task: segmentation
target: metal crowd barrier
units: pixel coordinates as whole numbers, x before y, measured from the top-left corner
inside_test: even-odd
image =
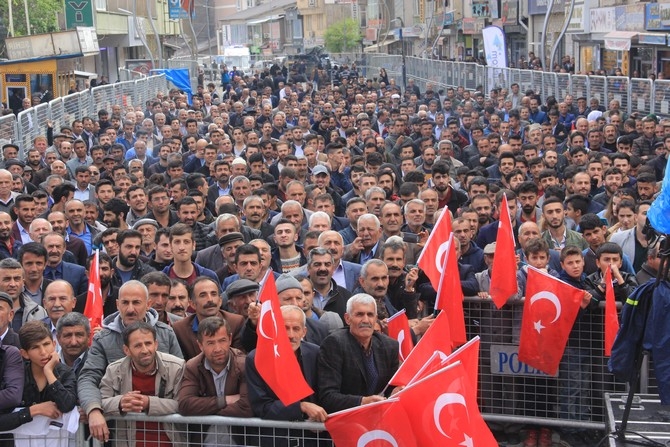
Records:
[[[627,391],[626,384],[616,380],[609,372],[603,346],[604,334],[604,305],[596,311],[591,313],[575,341],[571,340],[568,347],[582,350],[584,354],[579,370],[582,374],[582,394],[566,400],[566,364],[563,360],[557,377],[549,376],[518,361],[518,347],[523,301],[515,302],[498,310],[490,300],[483,300],[477,297],[467,297],[464,304],[468,337],[480,336],[480,374],[479,379],[481,411],[487,421],[503,423],[534,423],[548,425],[603,429],[605,422],[604,393],[623,393]],[[570,406],[566,408],[573,413],[568,420],[564,412],[566,407],[561,408],[561,395]],[[642,374],[641,387],[648,389],[648,375]]]
[[[70,126],[72,121],[86,117],[97,117],[97,112],[102,109],[110,109],[112,105],[117,104],[124,106],[134,105],[145,106],[145,102],[154,97],[159,92],[167,92],[168,86],[164,75],[150,77],[100,86],[63,97],[56,98],[46,104],[41,104],[21,112],[17,116],[11,115],[0,117],[0,141],[8,140],[19,145],[21,152],[19,156],[23,157],[25,151],[31,147],[34,138],[38,136],[45,136],[47,129],[47,120],[53,121],[55,130],[64,125]]]
[[[518,83],[522,91],[533,90],[539,93],[543,100],[550,96],[555,96],[560,101],[568,94],[578,97],[595,98],[600,101],[600,105],[607,108],[610,100],[615,99],[620,102],[620,109],[628,114],[636,111],[670,116],[670,81],[610,76],[590,76],[507,68],[492,68],[472,63],[444,61],[407,56],[406,61],[407,79],[414,79],[416,83],[423,91],[429,83],[438,88],[442,88],[464,86],[467,90],[475,90],[480,87],[486,95],[491,89],[498,87],[508,87],[513,83]],[[398,55],[376,54],[367,54],[367,64],[373,72],[383,67],[399,86],[402,82],[402,57]]]
[[[160,427],[164,432],[167,427],[173,446],[185,447],[191,445],[206,447],[256,446],[267,447],[292,447],[296,446],[323,447],[334,447],[322,423],[305,422],[272,421],[255,418],[234,418],[218,416],[182,416],[178,415],[158,416],[149,416],[135,413],[107,419],[110,424],[110,442],[112,446],[127,445],[127,435],[132,434],[136,439],[157,436],[157,429],[155,425],[147,426],[143,423],[150,422],[161,423]],[[102,447],[102,443],[92,438],[86,439],[79,437],[76,447]],[[126,431],[128,426],[136,428],[131,432]]]

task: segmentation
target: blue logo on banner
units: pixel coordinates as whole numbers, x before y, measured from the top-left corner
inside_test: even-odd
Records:
[[[188,19],[189,17],[189,12],[182,8],[181,0],[169,0],[169,17],[171,20]]]

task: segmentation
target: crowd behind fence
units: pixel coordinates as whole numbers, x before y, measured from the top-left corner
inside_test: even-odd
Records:
[[[479,400],[482,413],[488,423],[498,427],[508,424],[539,424],[547,426],[602,430],[606,428],[607,414],[604,397],[606,393],[626,393],[626,384],[616,380],[608,371],[606,358],[603,354],[604,325],[603,321],[604,305],[592,315],[590,322],[580,336],[580,347],[588,351],[588,356],[582,365],[588,376],[588,392],[579,406],[589,413],[577,413],[575,419],[568,420],[561,416],[560,402],[561,388],[559,383],[561,371],[557,377],[549,376],[520,363],[516,355],[518,347],[518,327],[523,299],[498,311],[492,301],[468,296],[463,303],[468,337],[480,336]],[[176,431],[184,445],[197,440],[197,444],[210,436],[202,445],[283,447],[300,446],[333,447],[323,424],[314,422],[271,421],[254,418],[232,418],[216,416],[194,417],[175,415],[151,417],[141,414],[129,414],[122,417],[112,417],[116,422],[147,421],[176,424]],[[78,432],[77,447],[88,447],[91,440],[86,440]],[[644,373],[641,378],[641,386],[647,390],[649,379]],[[119,435],[118,429],[111,431],[112,446]],[[216,436],[212,427],[218,427]],[[93,440],[93,447],[100,445]]]
[[[110,109],[112,105],[118,104],[124,106],[131,105],[145,107],[147,101],[155,97],[158,92],[167,92],[168,85],[164,75],[158,75],[144,78],[100,86],[87,90],[62,97],[56,98],[47,103],[41,104],[21,112],[16,116],[12,114],[0,117],[0,143],[12,142],[20,146],[20,158],[24,156],[25,151],[30,148],[35,137],[47,135],[47,122],[51,121],[55,130],[63,126],[70,126],[73,120],[88,116],[97,117],[97,112],[102,109]]]

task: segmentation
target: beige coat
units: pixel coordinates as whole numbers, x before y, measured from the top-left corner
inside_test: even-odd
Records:
[[[112,440],[115,446],[134,447],[136,425],[134,421],[124,422],[119,407],[122,396],[132,390],[132,369],[130,357],[125,357],[110,364],[107,368],[100,385],[104,415],[118,417],[116,424],[116,432],[117,438]],[[178,410],[177,394],[180,386],[184,367],[184,360],[169,354],[157,352],[156,395],[149,397],[150,402],[147,416],[160,416],[176,414]],[[175,447],[186,446],[186,427],[180,424],[166,423],[161,423],[162,428],[167,434]]]

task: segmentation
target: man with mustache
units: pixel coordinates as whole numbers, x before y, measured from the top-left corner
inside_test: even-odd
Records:
[[[71,284],[76,296],[87,291],[88,281],[84,267],[63,261],[63,256],[66,250],[66,244],[64,236],[60,233],[53,232],[47,234],[42,237],[42,245],[47,249],[47,265],[44,271],[44,277],[53,280],[62,279]]]
[[[117,240],[119,247],[119,254],[114,263],[114,268],[113,285],[119,286],[131,280],[138,280],[148,273],[154,271],[153,268],[139,259],[142,243],[142,235],[136,230],[127,229],[120,232],[117,236]]]
[[[141,282],[147,286],[149,294],[149,306],[155,310],[158,314],[160,321],[171,326],[178,321],[182,319],[182,317],[169,312],[166,307],[171,289],[171,280],[164,272],[151,272],[141,278]]]
[[[87,414],[91,435],[104,443],[110,439],[110,432],[103,414],[103,410],[100,383],[108,365],[126,356],[123,350],[123,332],[125,328],[138,321],[145,321],[155,328],[158,345],[158,350],[182,358],[183,356],[174,332],[171,327],[159,321],[157,312],[148,306],[148,290],[144,284],[136,280],[129,280],[120,287],[117,302],[118,311],[103,320],[103,328],[94,338],[78,382],[78,394],[82,410]],[[141,236],[137,233],[137,246],[141,245]]]
[[[186,360],[196,357],[201,351],[197,337],[199,323],[208,317],[217,317],[226,321],[231,329],[232,347],[241,348],[241,335],[245,322],[244,317],[221,309],[222,297],[218,282],[207,276],[199,276],[192,287],[190,296],[191,306],[195,309],[195,313],[174,323],[173,327]],[[229,289],[229,293],[234,292],[234,283]]]
[[[378,312],[376,299],[365,293],[353,295],[347,302],[345,320],[347,327],[334,331],[321,344],[318,359],[318,401],[328,413],[384,400],[393,392],[390,388],[382,395],[388,382],[399,366],[398,355],[398,342],[375,330]]]
[[[358,236],[354,242],[347,247],[349,248],[345,254],[345,259],[352,262],[362,265],[371,259],[378,258],[380,252],[382,231],[379,219],[373,214],[364,214],[358,218],[356,231]]]
[[[346,288],[339,285],[333,280],[333,272],[335,267],[333,254],[327,249],[318,247],[310,251],[307,263],[307,271],[309,278],[313,285],[314,291],[313,306],[324,311],[334,311],[343,319],[347,301],[352,295]]]
[[[57,329],[57,323],[60,318],[73,311],[76,304],[76,300],[71,285],[67,282],[63,280],[56,280],[47,286],[44,294],[43,305],[47,313],[47,317],[43,320],[47,325],[55,340],[56,339]]]
[[[184,224],[176,224],[171,228],[169,237],[171,248],[173,255],[173,263],[165,267],[162,272],[167,275],[171,279],[181,279],[189,286],[193,285],[195,281],[198,277],[205,276],[209,277],[214,281],[218,283],[218,278],[214,272],[191,261],[196,244],[192,227]]]
[[[189,306],[189,296],[187,286],[183,281],[175,279],[170,280],[171,284],[168,300],[165,307],[166,311],[183,318],[188,316],[191,314],[187,310]]]

